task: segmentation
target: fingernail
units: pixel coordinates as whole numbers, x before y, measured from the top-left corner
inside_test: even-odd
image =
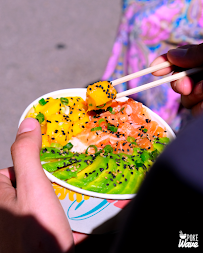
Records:
[[[198,83],[197,84],[194,89],[194,93],[195,95],[199,95],[203,94],[203,81],[201,81]]]
[[[176,88],[177,84],[177,81],[174,81],[173,83],[173,87]]]
[[[173,49],[169,51],[170,56],[177,58],[180,58],[178,57],[182,58],[186,55],[187,51],[187,49],[183,49],[177,48],[178,49]]]
[[[17,135],[27,132],[33,131],[36,127],[37,121],[35,119],[31,118],[26,118],[21,124],[18,130]]]

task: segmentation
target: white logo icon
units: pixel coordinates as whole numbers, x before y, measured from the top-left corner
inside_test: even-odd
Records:
[[[179,231],[179,238],[180,236],[178,247],[181,248],[190,248],[194,247],[195,248],[199,247],[198,242],[198,234],[186,234],[185,232],[185,234],[181,231]]]

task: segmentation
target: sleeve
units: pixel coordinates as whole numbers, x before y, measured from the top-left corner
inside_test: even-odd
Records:
[[[126,216],[121,225],[120,232],[110,252],[148,252],[153,249],[157,251],[163,252],[170,249],[174,250],[178,249],[180,237],[179,236],[180,231],[189,235],[198,234],[199,241],[202,237],[202,245],[203,243],[203,153],[203,116],[196,120],[186,128],[179,133],[176,140],[171,143],[160,156],[146,177],[138,193],[131,202]],[[201,244],[201,240],[198,244],[200,250]]]

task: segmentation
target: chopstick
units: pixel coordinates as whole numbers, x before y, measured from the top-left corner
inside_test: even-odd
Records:
[[[201,71],[203,71],[203,67],[197,67],[199,68],[194,68],[186,70],[181,72],[164,78],[151,82],[140,86],[117,94],[116,98],[119,98],[127,96],[143,91],[160,85],[165,83],[174,81],[186,76],[188,76],[197,73]],[[156,71],[157,70],[153,70],[152,72]],[[145,70],[147,70],[146,68]],[[139,73],[138,71],[137,73]],[[148,71],[147,73],[149,73]],[[129,80],[131,80],[130,78]]]
[[[172,64],[170,62],[166,61],[162,63],[146,69],[144,69],[138,72],[122,77],[118,79],[114,80],[111,82],[113,86],[123,83],[138,77],[143,76],[147,74],[152,73],[158,70],[168,67],[172,66]]]

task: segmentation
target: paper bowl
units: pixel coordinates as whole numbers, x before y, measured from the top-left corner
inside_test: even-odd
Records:
[[[65,212],[70,223],[72,230],[83,233],[91,234],[92,233],[103,233],[108,232],[114,230],[116,225],[114,220],[116,216],[120,215],[121,211],[126,205],[136,194],[106,194],[98,193],[81,189],[71,185],[55,177],[50,173],[44,170],[45,173],[53,185],[53,187],[62,205]],[[40,99],[49,97],[58,98],[62,97],[79,96],[86,100],[86,89],[82,88],[77,88],[75,89],[67,89],[55,91],[44,95],[38,98],[29,105],[25,110],[22,115],[20,119],[19,124],[24,120],[27,114],[32,107],[37,104]],[[175,134],[167,123],[160,117],[148,108],[144,106],[152,119],[159,123],[160,127],[161,126],[167,129],[167,137],[172,140],[175,138]],[[123,101],[127,100],[127,98],[122,98],[118,101]]]

